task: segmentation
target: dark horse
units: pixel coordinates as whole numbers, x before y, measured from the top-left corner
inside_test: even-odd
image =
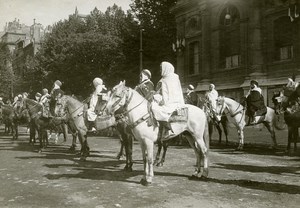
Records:
[[[46,118],[42,117],[42,108],[43,108],[41,104],[33,100],[24,97],[23,101],[23,105],[22,110],[28,110],[31,120],[30,131],[31,129],[31,134],[35,135],[35,130],[37,130],[40,143],[40,148],[39,152],[41,152],[48,144],[48,139],[47,130],[55,130],[59,127],[63,125],[64,125],[64,121],[62,119],[54,117],[55,118]],[[73,143],[76,142],[76,133],[72,133],[73,137]],[[66,138],[67,133],[67,129],[63,127],[64,131],[64,137]],[[71,132],[75,132],[73,131],[71,130]]]
[[[21,108],[22,107],[15,109],[13,106],[4,104],[4,105],[1,106],[2,111],[3,123],[5,124],[5,128],[6,128],[11,131],[13,138],[14,139],[18,139],[18,125],[21,124],[29,124],[30,122],[30,117],[28,113],[28,111],[22,111]]]
[[[298,130],[300,126],[300,110],[298,98],[300,97],[300,85],[296,86],[295,82],[290,81],[289,86],[285,87],[284,90],[284,95],[282,96],[279,95],[278,98],[282,101],[277,103],[276,104],[275,108],[277,113],[284,113],[284,120],[288,127],[288,137],[287,152],[290,153],[291,149],[291,143],[294,143],[294,151],[296,151],[297,147],[297,142],[299,139],[299,134]]]

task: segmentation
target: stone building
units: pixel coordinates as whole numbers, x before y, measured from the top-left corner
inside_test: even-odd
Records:
[[[283,85],[287,83],[287,77],[295,77],[296,81],[300,81],[300,0],[243,0],[178,0],[177,4],[172,10],[176,17],[177,39],[173,47],[177,54],[177,72],[180,76],[182,82],[185,87],[189,84],[193,84],[199,94],[203,94],[208,88],[209,83],[214,83],[219,93],[235,99],[240,100],[249,89],[249,83],[251,79],[256,79],[259,83],[267,104],[271,105],[271,99],[274,91],[281,90]]]

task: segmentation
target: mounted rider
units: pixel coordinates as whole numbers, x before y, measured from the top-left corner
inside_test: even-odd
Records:
[[[53,85],[53,89],[51,91],[50,95],[49,108],[50,110],[49,117],[51,117],[56,114],[54,112],[55,108],[57,99],[63,96],[64,94],[65,93],[61,90],[62,82],[60,80],[56,80]]]
[[[267,109],[264,103],[264,97],[263,97],[261,88],[259,86],[257,81],[255,80],[251,80],[250,83],[250,89],[247,95],[246,94],[247,112],[248,117],[249,115],[249,120],[247,125],[255,125],[256,123],[255,116],[261,116],[266,114],[267,113]]]
[[[176,109],[184,107],[184,100],[180,81],[178,75],[174,73],[174,67],[171,63],[167,62],[162,62],[160,66],[161,70],[161,75],[162,77],[158,83],[156,87],[156,94],[153,96],[154,102],[152,102],[152,111],[156,120],[159,121],[161,127],[166,127],[164,128],[168,130],[172,130],[169,122],[168,121],[172,114]],[[165,132],[168,133],[170,132]]]
[[[41,93],[37,92],[35,95],[35,99],[39,104],[40,101],[42,96]]]
[[[95,79],[94,77],[93,84],[95,89],[92,95],[89,103],[89,107],[87,111],[87,119],[90,123],[90,125],[88,125],[92,128],[89,128],[93,131],[97,131],[96,130],[94,126],[94,121],[95,121],[97,117],[97,113],[95,110],[98,100],[99,96],[101,96],[103,95],[102,91],[107,89],[103,83],[103,81],[101,78],[97,77]]]
[[[141,71],[140,76],[140,81],[138,85],[135,88],[136,91],[148,100],[150,100],[152,97],[154,90],[154,85],[152,81],[150,80],[151,78],[151,72],[147,69],[145,69]]]
[[[185,103],[188,104],[194,105],[197,106],[198,102],[198,96],[196,92],[193,90],[195,90],[194,86],[190,84],[187,89],[187,93],[185,97]]]
[[[48,94],[48,89],[44,88],[42,91],[42,96],[40,98],[39,102],[42,106],[43,108],[42,116],[46,118],[51,117],[50,112],[50,99],[51,97],[49,93]]]
[[[216,114],[215,110],[216,110],[217,101],[218,97],[218,93],[216,89],[215,90],[215,85],[211,83],[209,86],[209,90],[206,92],[205,97],[206,109],[209,113],[210,117],[214,120],[218,120]]]

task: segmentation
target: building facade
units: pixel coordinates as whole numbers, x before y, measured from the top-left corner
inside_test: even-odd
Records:
[[[192,83],[196,88],[196,91],[201,94],[208,90],[208,85],[213,82],[220,94],[239,100],[248,92],[250,80],[254,79],[258,81],[263,93],[266,103],[270,106],[273,92],[281,90],[283,85],[287,83],[287,77],[294,78],[300,82],[300,4],[299,0],[251,0],[247,1],[243,0],[178,0],[177,4],[172,10],[176,17],[177,31],[177,40],[173,47],[177,54],[177,72],[180,76],[185,87]]]

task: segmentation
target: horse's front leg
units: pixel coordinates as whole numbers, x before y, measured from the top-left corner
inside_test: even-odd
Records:
[[[157,163],[157,166],[161,167],[161,165],[162,167],[165,161],[166,154],[168,146],[169,146],[169,142],[168,141],[164,141],[163,143],[162,141],[163,153],[161,160]]]
[[[265,127],[267,128],[271,135],[272,141],[273,143],[272,148],[275,149],[277,148],[277,143],[274,129],[274,125],[266,122],[264,122]]]
[[[242,128],[241,127],[238,131],[239,143],[238,148],[237,146],[236,150],[243,150],[244,146],[244,133]]]
[[[128,171],[132,171],[132,167],[133,163],[132,158],[133,140],[133,137],[131,135],[127,134],[126,139],[124,141],[126,157],[126,163],[125,170]]]

